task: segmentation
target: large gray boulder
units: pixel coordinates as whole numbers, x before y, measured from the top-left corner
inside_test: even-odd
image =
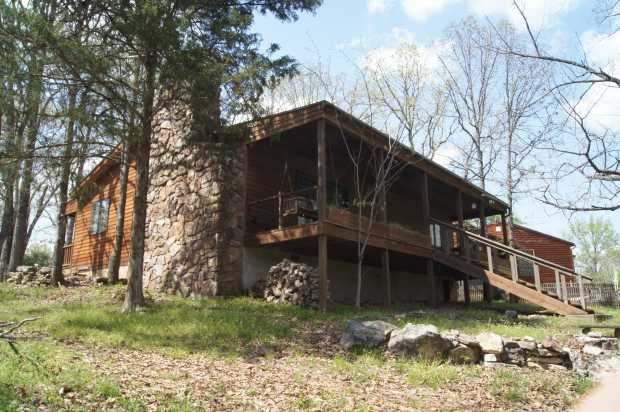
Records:
[[[501,336],[491,332],[486,332],[479,334],[476,338],[483,352],[489,354],[500,355],[503,351],[503,340]]]
[[[407,323],[403,328],[392,331],[388,344],[388,348],[392,353],[409,355],[432,359],[444,357],[448,351],[452,348],[452,342],[448,339],[442,336],[436,326],[423,324],[411,324]]]
[[[344,348],[348,350],[356,346],[374,348],[385,344],[388,340],[392,331],[396,329],[396,326],[383,321],[364,321],[348,320],[346,328],[341,337],[340,343]]]

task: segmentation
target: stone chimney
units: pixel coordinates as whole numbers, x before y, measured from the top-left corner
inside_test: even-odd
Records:
[[[181,104],[177,101],[165,110],[160,110],[154,121],[150,166],[150,190],[148,196],[145,249],[145,284],[147,288],[187,297],[230,296],[239,294],[242,266],[242,254],[245,218],[245,181],[246,145],[239,136],[209,136],[205,133],[197,138],[196,118],[190,104]]]

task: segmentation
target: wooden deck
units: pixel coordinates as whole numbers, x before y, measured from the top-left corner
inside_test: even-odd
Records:
[[[303,225],[293,226],[280,229],[267,230],[246,235],[246,244],[255,246],[272,245],[279,243],[325,235],[329,237],[354,242],[358,241],[358,216],[345,210],[329,207],[325,222],[321,223],[316,222]],[[430,257],[432,253],[430,238],[417,231],[378,222],[374,222],[371,226],[371,232],[367,242],[369,246],[415,256]],[[368,227],[368,219],[362,218],[362,227]],[[363,236],[366,236],[366,232],[362,231]]]

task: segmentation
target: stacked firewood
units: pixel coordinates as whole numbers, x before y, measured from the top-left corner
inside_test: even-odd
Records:
[[[319,297],[320,289],[318,269],[304,263],[295,262],[285,259],[279,263],[271,267],[265,280],[259,281],[258,288],[263,288],[262,295],[268,302],[277,302],[281,303],[286,302],[305,307],[319,308]],[[255,290],[255,294],[260,294],[260,290]]]

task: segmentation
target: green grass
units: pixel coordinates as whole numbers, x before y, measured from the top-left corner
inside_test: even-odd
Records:
[[[480,372],[480,367],[471,365],[456,365],[445,362],[424,360],[413,360],[406,358],[400,358],[396,363],[396,368],[401,374],[405,375],[409,384],[414,387],[428,387],[436,389],[460,378],[476,376]]]
[[[564,337],[579,332],[578,321],[557,317],[512,321],[496,310],[489,310],[481,307],[444,311],[430,311],[412,316],[393,316],[412,308],[397,308],[390,312],[377,308],[358,311],[350,307],[336,307],[325,313],[299,308],[289,305],[274,305],[247,298],[207,300],[191,300],[168,296],[148,307],[144,312],[127,315],[120,314],[121,299],[115,296],[123,293],[122,287],[106,287],[92,288],[78,299],[66,291],[40,288],[16,289],[0,286],[0,319],[19,319],[29,316],[41,316],[41,320],[27,327],[33,330],[41,330],[56,338],[73,339],[114,347],[160,350],[175,356],[198,352],[224,356],[247,356],[258,347],[268,351],[303,344],[303,331],[324,329],[340,331],[348,318],[382,319],[401,325],[407,322],[435,324],[440,330],[455,329],[474,335],[484,331],[492,331],[504,336],[522,337],[529,336],[539,339],[553,335]],[[619,320],[620,310],[605,310]]]
[[[20,343],[20,347],[36,361],[37,367],[14,356],[7,346],[0,346],[0,410],[17,410],[21,404],[36,405],[38,401],[53,409],[61,407],[64,401],[57,391],[64,385],[99,402],[114,398],[121,409],[140,412],[146,408],[140,400],[123,397],[118,383],[111,377],[97,378],[77,356],[54,340],[80,341],[106,347],[157,351],[170,356],[183,356],[194,353],[217,357],[247,358],[260,351],[267,360],[284,350],[309,359],[313,356],[321,356],[320,349],[312,339],[314,333],[339,335],[348,319],[381,319],[400,325],[410,322],[435,324],[440,330],[455,329],[473,335],[485,331],[492,331],[507,337],[531,336],[540,339],[554,335],[563,339],[580,332],[579,321],[558,317],[510,320],[500,312],[513,304],[499,302],[490,307],[475,305],[469,308],[443,309],[431,311],[424,307],[399,307],[389,311],[379,308],[356,310],[351,307],[335,307],[326,312],[304,309],[288,305],[275,305],[248,298],[192,300],[168,296],[155,296],[157,302],[148,306],[144,312],[126,315],[119,313],[124,289],[120,286],[72,289],[17,288],[0,285],[0,321],[15,320],[36,316],[42,318],[24,327],[25,331],[38,332],[51,339]],[[355,384],[362,385],[376,381],[381,373],[389,373],[390,368],[401,374],[411,386],[437,389],[463,378],[479,376],[482,367],[407,359],[386,360],[382,349],[351,352],[345,356],[337,355],[329,360],[328,373],[345,377]],[[526,391],[532,388],[533,383],[520,379],[517,372],[508,371],[495,374],[488,388],[494,395],[509,402],[523,402]],[[292,407],[296,409],[312,409],[318,405],[340,410],[347,400],[340,393],[326,393],[320,398],[309,398],[301,394]],[[191,398],[162,399],[162,410],[179,411],[191,410],[194,406]],[[572,389],[577,394],[585,393],[593,384],[587,380],[576,380]],[[600,312],[612,314],[611,324],[620,321],[620,310],[598,308]],[[292,379],[299,384],[304,381],[304,374],[293,373]],[[545,392],[547,383],[539,381],[535,387]],[[363,409],[363,405],[356,405],[355,409]]]

